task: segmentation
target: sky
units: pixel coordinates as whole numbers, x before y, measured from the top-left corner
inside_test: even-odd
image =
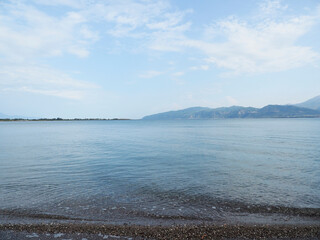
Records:
[[[239,105],[243,106],[262,107],[269,104],[290,104],[302,102],[320,94],[320,0],[242,0],[200,0],[41,0],[0,0],[0,112],[4,114],[37,117],[85,118],[89,117],[106,118],[130,118],[137,119],[150,114],[196,106],[217,107]]]

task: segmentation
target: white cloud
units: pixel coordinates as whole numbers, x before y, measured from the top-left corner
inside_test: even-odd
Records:
[[[213,35],[211,40],[204,41],[200,40],[189,40],[184,42],[185,46],[196,48],[201,50],[208,56],[207,61],[214,64],[219,67],[230,70],[233,74],[273,72],[282,71],[314,63],[319,59],[319,54],[309,47],[298,44],[298,40],[312,29],[319,21],[320,15],[312,15],[308,16],[300,16],[288,17],[280,21],[267,19],[252,23],[248,21],[242,21],[236,18],[230,18],[216,23],[211,26],[208,32],[214,33],[220,38],[217,41]]]
[[[259,6],[260,8],[260,13],[262,14],[269,15],[273,15],[280,11],[283,11],[287,9],[288,7],[287,5],[283,5],[281,0],[265,0],[261,2]]]
[[[0,91],[11,91],[26,92],[45,95],[60,97],[70,99],[79,100],[84,98],[87,94],[89,92],[98,88],[98,86],[94,84],[82,81],[77,80],[73,78],[68,75],[56,70],[46,66],[26,65],[12,65],[8,66],[0,66]]]
[[[46,13],[31,5],[27,5],[22,3],[14,2],[3,5],[0,11],[0,55],[16,60],[23,60],[27,58],[34,58],[44,56],[54,56],[61,55],[65,53],[69,53],[81,57],[86,57],[89,53],[88,46],[99,39],[98,34],[90,29],[86,24],[87,20],[84,15],[73,11],[70,11],[61,16],[54,16]]]
[[[182,22],[187,11],[174,11],[168,1],[134,0],[111,0],[107,1],[77,0],[23,0],[19,1],[11,0],[1,4],[0,13],[0,55],[2,62],[0,68],[0,91],[15,91],[54,96],[72,99],[82,99],[86,96],[87,88],[96,87],[87,83],[76,80],[61,72],[37,63],[42,62],[43,58],[59,56],[69,54],[79,57],[87,57],[90,53],[91,45],[107,35],[117,39],[126,38],[139,39],[139,44],[155,49],[164,50],[169,46],[175,51],[178,45],[170,44],[183,37],[183,32],[187,30],[190,24]],[[158,71],[148,71],[139,76],[143,78],[151,78],[163,74]],[[167,41],[166,44],[159,42],[160,38]]]
[[[158,76],[162,74],[163,74],[163,72],[157,71],[150,70],[152,71],[147,71],[139,75],[140,78],[153,78]]]
[[[227,70],[232,74],[251,74],[282,71],[314,63],[319,59],[319,55],[312,48],[298,44],[298,40],[310,31],[319,21],[320,14],[318,10],[314,15],[298,16],[288,16],[282,13],[289,7],[282,4],[280,0],[262,1],[259,6],[260,18],[242,20],[235,17],[231,17],[214,23],[206,29],[206,33],[213,34],[207,40],[199,39],[193,39],[186,36],[186,32],[190,29],[191,23],[184,20],[185,15],[191,11],[182,11],[167,13],[170,9],[170,5],[165,2],[154,2],[146,1],[147,9],[150,9],[150,14],[145,13],[146,9],[140,5],[139,1],[135,2],[129,9],[135,9],[128,12],[124,10],[120,11],[113,11],[112,18],[108,18],[116,23],[115,30],[118,36],[135,36],[139,35],[148,40],[148,45],[151,49],[159,51],[183,51],[190,47],[202,51],[207,57],[206,63],[200,66],[193,67],[192,70],[208,70],[210,63]],[[133,1],[120,1],[121,3],[125,2],[130,6]],[[121,17],[124,12],[128,15],[128,19]],[[135,30],[142,31],[138,33],[132,34]],[[278,13],[281,13],[281,18],[276,17]],[[138,18],[139,14],[142,18]]]
[[[171,11],[171,5],[166,1],[156,1],[146,0],[142,1],[124,0],[112,0],[105,4],[97,4],[91,8],[92,14],[99,17],[105,21],[113,24],[108,31],[111,35],[118,37],[150,37],[154,33],[161,31],[175,31],[183,25],[183,18],[188,11]]]
[[[103,35],[108,34],[117,38],[127,38],[140,39],[141,44],[146,45],[152,49],[166,51],[176,51],[181,49],[179,43],[184,37],[184,32],[188,30],[192,23],[184,21],[184,16],[192,11],[188,10],[184,11],[173,10],[169,2],[161,0],[157,1],[145,0],[120,0],[98,1],[81,0],[77,1],[73,0],[52,0],[14,1],[12,0],[2,4],[0,11],[0,55],[13,58],[14,60],[31,57],[46,56],[55,56],[67,53],[75,55],[79,57],[85,57],[89,55],[90,45],[101,39]],[[68,7],[63,9],[63,12],[59,13],[41,10],[43,5],[51,8],[59,6]]]
[[[207,70],[211,64],[226,70],[232,74],[260,73],[281,71],[314,63],[320,56],[313,49],[297,42],[319,22],[320,16],[319,10],[312,15],[298,16],[288,16],[281,13],[281,18],[277,18],[277,13],[286,11],[289,6],[282,5],[280,0],[261,1],[258,11],[262,17],[253,19],[241,19],[233,17],[214,22],[205,29],[206,38],[196,37],[191,38],[186,35],[188,31],[192,26],[191,22],[185,20],[186,15],[191,13],[191,10],[178,10],[173,8],[167,0],[154,1],[148,0],[111,0],[105,1],[83,0],[52,0],[12,1],[2,3],[0,11],[0,55],[6,59],[23,62],[42,57],[55,56],[70,54],[80,57],[87,57],[90,53],[91,45],[107,34],[118,40],[125,39],[126,44],[128,39],[135,49],[141,47],[159,51],[184,51],[190,47],[202,52],[206,57],[206,62],[199,66],[194,66],[190,70]],[[43,4],[47,7],[64,6],[63,12],[58,13],[43,10]],[[160,74],[156,70],[140,74],[140,77],[150,78]]]
[[[161,13],[165,12],[168,8],[168,3],[161,1],[142,1],[120,0],[112,0],[104,4],[96,4],[89,10],[94,14],[105,21],[114,24],[109,26],[108,32],[114,36],[119,37],[124,37],[133,36],[134,31],[138,29],[140,30],[145,27],[157,18],[158,18]]]

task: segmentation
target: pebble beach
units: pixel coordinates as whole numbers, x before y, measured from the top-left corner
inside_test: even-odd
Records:
[[[36,224],[32,225],[28,224],[24,225],[5,224],[0,226],[0,238],[3,239],[58,239],[87,240],[91,239],[95,240],[102,239],[187,239],[320,239],[320,225],[303,226],[283,225],[196,225],[157,226],[121,225],[122,226],[110,225],[80,224]]]

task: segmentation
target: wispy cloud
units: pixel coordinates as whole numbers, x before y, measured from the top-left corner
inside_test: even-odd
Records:
[[[191,22],[185,21],[185,16],[191,13],[191,10],[181,10],[173,9],[171,5],[168,1],[164,0],[153,1],[149,0],[111,0],[107,1],[71,0],[64,1],[58,0],[46,0],[12,1],[1,3],[0,14],[0,55],[13,58],[14,60],[31,57],[56,56],[62,55],[67,53],[80,57],[87,57],[90,53],[90,46],[97,41],[107,35],[111,36],[117,39],[130,38],[133,40],[139,40],[138,44],[145,45],[150,49],[162,51],[177,51],[183,49],[179,42],[185,38],[184,33],[191,27]],[[43,6],[53,7],[62,6],[64,7],[62,12],[58,14],[54,11],[44,11]]]
[[[180,10],[173,7],[169,1],[163,0],[156,1],[148,0],[113,0],[105,1],[83,0],[27,0],[16,1],[12,0],[0,3],[0,56],[3,60],[0,69],[0,86],[2,90],[9,89],[67,98],[80,99],[85,96],[86,88],[93,88],[90,84],[76,80],[66,74],[52,68],[38,64],[45,57],[54,57],[68,54],[82,58],[87,57],[93,44],[99,41],[104,41],[112,39],[118,41],[130,39],[135,48],[167,52],[196,50],[204,60],[188,70],[207,70],[215,66],[224,70],[230,75],[249,74],[255,74],[282,71],[303,66],[309,64],[313,64],[319,60],[319,54],[309,46],[300,44],[299,40],[314,29],[320,21],[320,13],[319,9],[308,15],[285,15],[289,8],[278,0],[262,1],[258,6],[259,17],[255,16],[245,18],[237,17],[230,17],[217,21],[212,19],[210,24],[203,29],[203,35],[191,36],[187,33],[193,26],[191,20],[186,18],[193,10]],[[139,78],[152,78],[163,74],[163,72],[151,70],[140,74]],[[61,11],[45,11],[46,7],[63,6]],[[170,74],[175,77],[182,76],[187,70]],[[281,11],[281,18],[277,15]],[[36,63],[31,66],[30,62]],[[13,62],[20,64],[11,64]]]
[[[80,100],[86,96],[88,92],[98,88],[98,86],[94,84],[82,81],[77,80],[64,73],[58,71],[46,66],[28,65],[12,65],[8,66],[0,66],[0,91],[9,91],[26,92],[50,96],[62,97],[67,99]]]
[[[80,0],[27,0],[17,1],[11,0],[1,3],[0,14],[0,56],[2,60],[0,71],[0,84],[1,90],[27,92],[73,99],[83,99],[87,87],[92,88],[88,84],[74,79],[62,72],[53,68],[39,64],[45,58],[60,57],[67,54],[82,58],[87,57],[93,44],[108,36],[115,39],[123,39],[127,38],[138,39],[140,46],[145,45],[149,48],[160,50],[177,50],[180,46],[171,43],[183,37],[183,33],[191,24],[184,21],[184,17],[190,10],[183,11],[173,10],[169,2],[164,0],[155,1],[147,0],[118,0],[102,1]],[[164,73],[157,71],[148,71],[138,76],[142,78],[153,78]],[[44,10],[48,8],[63,7],[61,12]]]
[[[23,92],[39,94],[49,96],[59,97],[67,99],[78,100],[82,99],[84,97],[84,93],[82,91],[62,90],[50,90],[36,89],[28,87],[21,87],[17,88],[5,88],[1,90],[3,91],[10,92],[8,91],[17,92]]]
[[[104,4],[93,4],[90,9],[90,15],[99,16],[101,20],[109,23],[107,32],[115,37],[126,37],[141,38],[153,41],[161,36],[161,34],[167,37],[170,35],[175,38],[188,28],[189,24],[184,22],[185,15],[189,13],[189,10],[183,11],[173,10],[171,4],[167,1],[135,0],[137,1],[129,0],[111,0]]]
[[[87,21],[86,17],[82,14],[72,11],[67,12],[61,16],[50,15],[38,9],[37,7],[14,1],[12,3],[2,4],[0,11],[0,55],[16,60],[23,60],[27,58],[32,58],[46,56],[55,56],[67,53],[82,57],[86,57],[89,53],[88,46],[99,39],[99,34],[91,29],[86,25]]]
[[[283,5],[281,0],[265,0],[261,2],[260,3],[259,5],[260,11],[258,12],[264,15],[272,15],[276,14],[280,11],[283,11],[287,9],[288,7],[288,5]]]
[[[150,70],[151,71],[147,71],[139,75],[140,78],[153,78],[163,74],[163,72]]]

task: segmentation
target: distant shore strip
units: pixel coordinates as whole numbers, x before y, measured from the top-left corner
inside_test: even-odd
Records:
[[[46,118],[32,119],[17,118],[13,119],[0,119],[0,121],[10,122],[13,121],[13,122],[18,121],[107,121],[124,120],[130,120],[132,119],[122,118],[114,118],[110,119],[102,118],[75,118],[71,119],[57,118]]]

